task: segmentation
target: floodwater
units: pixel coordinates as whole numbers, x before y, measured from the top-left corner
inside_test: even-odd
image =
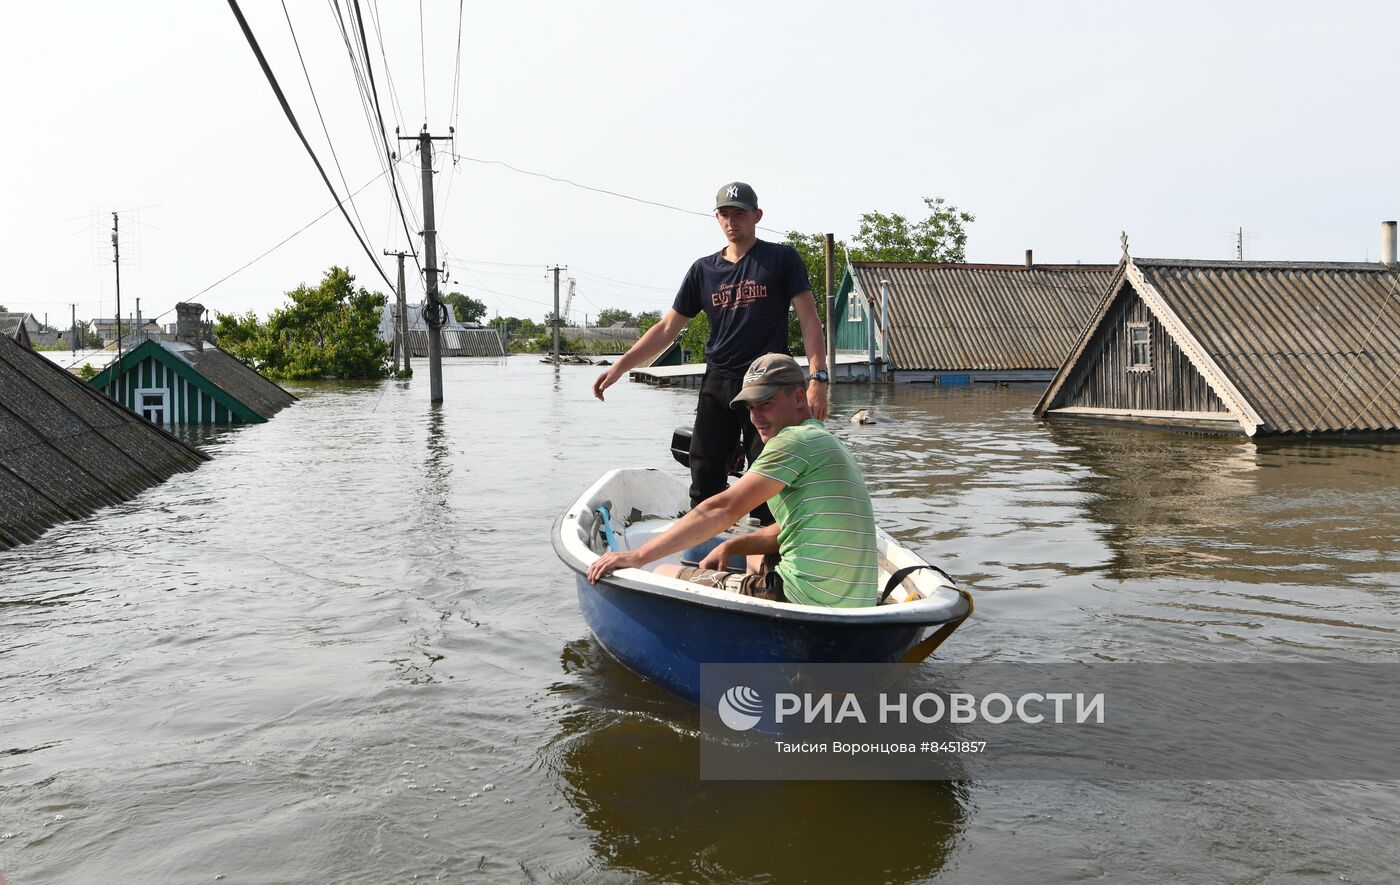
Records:
[[[1394,882],[1400,863],[1400,784],[1316,781],[700,783],[694,711],[634,678],[597,648],[579,614],[572,580],[547,540],[551,521],[601,471],[620,464],[680,468],[669,459],[670,428],[688,421],[694,393],[622,383],[600,404],[587,391],[595,370],[517,359],[446,362],[446,406],[430,410],[426,381],[292,387],[302,400],[265,425],[216,432],[199,440],[214,460],[125,504],[52,530],[38,543],[0,555],[0,877],[10,884],[123,882],[370,883],[425,881],[540,882]],[[1276,445],[1086,425],[1042,426],[1028,416],[1038,393],[1019,388],[840,387],[835,389],[837,415],[870,405],[893,421],[864,428],[833,422],[867,473],[883,525],[976,590],[977,613],[939,652],[954,661],[1371,661],[1400,660],[1400,444]]]

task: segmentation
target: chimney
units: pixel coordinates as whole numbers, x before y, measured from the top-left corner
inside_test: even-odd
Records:
[[[1382,236],[1381,253],[1381,262],[1388,265],[1396,264],[1397,258],[1397,221],[1384,221],[1381,225]]]
[[[1025,252],[1025,268],[1028,270],[1032,269],[1033,265],[1033,250],[1028,248]]]
[[[176,306],[177,321],[175,340],[193,345],[202,351],[202,324],[201,319],[205,308],[201,304],[180,302]]]

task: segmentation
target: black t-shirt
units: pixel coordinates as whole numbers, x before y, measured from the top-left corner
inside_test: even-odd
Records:
[[[700,258],[691,265],[673,303],[673,309],[687,317],[693,317],[704,309],[711,325],[706,347],[708,371],[723,377],[740,378],[754,359],[766,353],[787,353],[787,317],[792,297],[811,289],[805,266],[798,252],[792,246],[759,240],[736,264],[725,259],[723,251]]]

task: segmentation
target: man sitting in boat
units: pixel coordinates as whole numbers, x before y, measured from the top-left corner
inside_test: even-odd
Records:
[[[845,447],[812,416],[807,403],[803,370],[790,355],[769,353],[752,362],[730,407],[746,409],[766,447],[744,476],[721,493],[699,503],[668,530],[634,551],[607,552],[590,567],[587,578],[592,583],[620,568],[637,568],[695,545],[722,532],[766,500],[777,521],[766,528],[722,542],[696,569],[663,564],[654,573],[758,597],[801,604],[834,607],[857,607],[877,604],[877,552],[873,509],[861,472]],[[743,574],[722,570],[731,557],[776,554],[780,556],[775,569],[750,569]]]

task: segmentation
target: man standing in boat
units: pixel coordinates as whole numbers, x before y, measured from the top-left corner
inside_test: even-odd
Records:
[[[750,464],[764,445],[746,413],[729,408],[740,388],[745,371],[758,355],[787,352],[788,307],[797,312],[811,376],[806,383],[806,398],[813,418],[827,418],[829,378],[822,327],[804,264],[793,246],[759,240],[755,231],[763,215],[752,187],[740,181],[723,186],[717,193],[715,215],[727,241],[725,248],[693,262],[671,307],[641,339],[593,382],[593,393],[601,401],[605,390],[635,367],[656,357],[678,337],[690,319],[703,310],[711,327],[705,349],[707,368],[700,389],[690,451],[692,507],[726,488],[733,454],[742,439]]]
[[[876,605],[878,587],[876,532],[872,504],[862,475],[845,447],[813,417],[807,403],[803,371],[790,355],[771,353],[753,361],[730,405],[746,409],[766,447],[744,475],[722,492],[701,502],[671,527],[635,551],[607,552],[590,567],[587,578],[593,583],[620,568],[638,568],[714,537],[766,500],[777,521],[760,530],[722,542],[696,569],[663,564],[654,572],[694,583],[777,601],[833,607],[854,607]],[[729,573],[718,568],[731,557],[778,553],[780,558],[774,570],[748,574]]]

